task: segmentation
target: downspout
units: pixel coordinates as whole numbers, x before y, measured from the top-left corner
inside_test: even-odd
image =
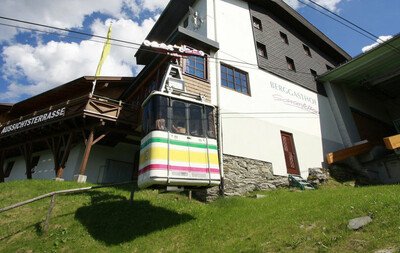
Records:
[[[218,109],[217,113],[218,127],[218,145],[219,159],[220,175],[221,179],[220,192],[223,197],[224,195],[224,183],[223,150],[222,128],[221,105],[221,99],[220,92],[221,94],[220,85],[220,77],[219,66],[220,64],[219,59],[219,55],[218,50],[214,55],[215,60],[216,82],[217,107]],[[218,41],[217,28],[217,20],[216,1],[218,0],[213,0],[213,4],[214,28],[214,39],[217,43]]]

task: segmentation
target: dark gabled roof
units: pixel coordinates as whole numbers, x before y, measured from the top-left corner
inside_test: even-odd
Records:
[[[314,42],[328,55],[338,62],[343,62],[352,58],[347,53],[320,31],[297,12],[281,0],[246,0],[246,1],[266,8],[279,18],[292,26],[296,30],[300,32],[303,36]],[[147,40],[166,41],[174,32],[179,23],[188,12],[189,7],[196,1],[194,0],[171,0],[146,38]],[[140,54],[146,54],[140,49],[135,56],[144,57]]]
[[[65,101],[73,99],[90,93],[92,88],[92,82],[96,79],[92,76],[84,76],[44,92],[17,103],[13,105],[10,111],[11,115],[25,115],[52,105],[55,105]],[[97,77],[97,82],[95,94],[97,94],[96,91],[101,91],[105,89],[109,89],[117,86],[121,86],[121,90],[124,90],[134,81],[135,77],[107,77],[103,76],[101,77]],[[116,94],[118,95],[114,95],[116,99],[120,94]]]
[[[12,108],[13,104],[11,103],[0,103],[0,113],[3,113],[8,111]]]

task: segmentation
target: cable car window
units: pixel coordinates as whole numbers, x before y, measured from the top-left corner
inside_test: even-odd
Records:
[[[151,128],[150,129],[151,121],[151,117],[150,113],[152,105],[152,100],[150,100],[146,105],[143,110],[143,123],[142,121],[143,134],[146,135],[148,134]]]
[[[189,106],[189,129],[190,135],[199,137],[203,136],[202,114],[202,107],[198,105],[193,105],[193,104]]]
[[[153,97],[153,109],[151,113],[155,115],[154,120],[152,126],[152,130],[166,130],[168,129],[167,122],[167,116],[168,100],[166,97],[160,96],[155,96],[157,97]]]
[[[173,101],[172,108],[172,124],[171,131],[174,133],[185,134],[187,133],[186,128],[187,130],[186,121],[186,110],[185,103],[177,101]]]
[[[214,109],[211,107],[206,107],[206,119],[207,133],[208,137],[213,138],[215,138],[216,137],[215,132],[215,120]]]

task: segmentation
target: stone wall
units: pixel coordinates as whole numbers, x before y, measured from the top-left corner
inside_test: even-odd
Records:
[[[276,189],[276,188],[289,186],[287,177],[273,175],[272,163],[252,159],[229,155],[224,155],[223,161],[224,163],[224,187],[223,191],[225,196],[240,196],[253,191],[260,190]],[[194,196],[203,201],[209,201],[214,199],[220,195],[222,191],[217,186],[203,191],[195,191]]]

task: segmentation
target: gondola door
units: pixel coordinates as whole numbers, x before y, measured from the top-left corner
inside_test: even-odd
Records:
[[[290,174],[299,175],[300,173],[298,165],[297,159],[294,142],[292,134],[285,132],[281,131],[281,136],[283,148],[285,159],[287,169],[287,173]]]
[[[189,151],[190,165],[191,175],[194,180],[209,180],[209,174],[207,148],[206,138],[204,138],[203,112],[203,106],[195,104],[189,104],[188,108],[189,130],[188,143]]]
[[[168,168],[169,174],[168,176],[176,179],[183,178],[181,179],[190,177],[190,170],[188,142],[188,132],[186,112],[186,103],[176,100],[172,100],[172,106],[171,131],[169,135],[169,145],[168,149],[169,153],[169,161]]]

